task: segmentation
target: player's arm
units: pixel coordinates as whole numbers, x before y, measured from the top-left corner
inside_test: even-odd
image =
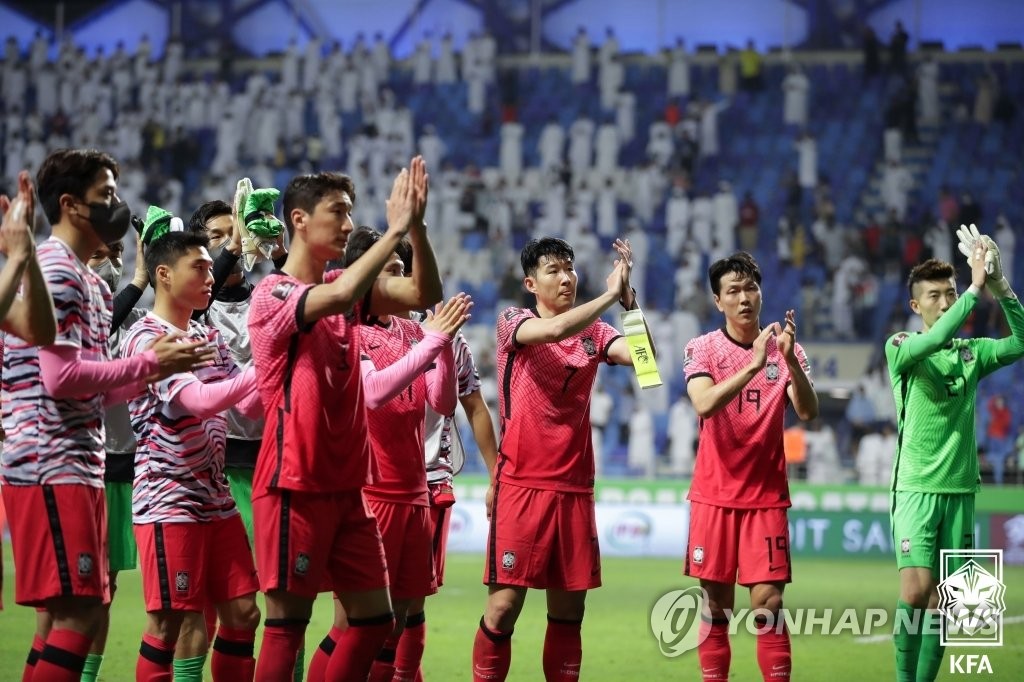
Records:
[[[3,220],[0,226],[0,251],[8,257],[0,275],[0,327],[33,345],[47,345],[53,343],[57,330],[54,306],[35,253],[35,246],[31,226],[33,218],[33,188],[27,172],[23,171],[18,176],[18,194],[12,203],[6,196],[0,196],[0,209],[3,213]],[[20,298],[16,295],[20,283],[22,289]]]
[[[479,389],[459,398],[466,415],[482,458],[487,468],[489,476],[493,478],[497,459],[497,444],[492,417],[489,409]]]
[[[436,363],[426,374],[426,394],[427,404],[439,415],[452,415],[457,404],[458,394],[458,383],[455,371],[455,359],[453,342],[461,327],[470,316],[468,311],[472,303],[470,296],[461,293],[449,301],[451,305],[449,311],[439,304],[435,309],[435,315],[428,310],[424,328],[442,332],[451,340],[438,353]]]
[[[767,357],[766,346],[769,337],[779,332],[778,324],[774,323],[765,327],[754,342],[753,347],[754,352],[751,362],[726,380],[716,383],[710,376],[699,374],[687,379],[687,392],[699,417],[703,419],[709,418],[728,405],[765,365]]]

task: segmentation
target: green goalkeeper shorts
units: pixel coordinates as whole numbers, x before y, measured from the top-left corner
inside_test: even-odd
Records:
[[[107,506],[109,570],[113,572],[137,568],[138,561],[136,540],[133,533],[132,516],[132,483],[124,482],[106,482],[105,489]]]
[[[942,549],[972,549],[975,545],[975,493],[951,494],[896,491],[892,495],[891,523],[898,568],[916,567],[929,568],[937,580],[940,576],[940,557]]]
[[[227,466],[224,471],[229,484],[229,488],[243,521],[251,545],[253,541],[253,521],[252,498],[252,489],[254,470],[250,468],[235,467]]]

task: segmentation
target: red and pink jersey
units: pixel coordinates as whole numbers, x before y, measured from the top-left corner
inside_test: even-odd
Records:
[[[56,400],[47,394],[40,371],[38,348],[11,334],[4,334],[3,373],[0,395],[6,439],[1,458],[3,483],[11,485],[42,485],[75,484],[103,487],[105,464],[103,394]],[[57,324],[56,345],[80,348],[82,360],[97,361],[110,359],[108,340],[111,323],[112,296],[106,283],[83,263],[66,244],[55,237],[51,237],[38,247],[37,256],[47,287],[53,299]]]
[[[308,324],[303,316],[306,298],[313,286],[277,270],[262,280],[253,292],[249,316],[250,336],[257,379],[266,419],[264,435],[254,475],[253,492],[255,498],[274,488],[319,493],[359,490],[371,480],[372,462],[360,368],[360,302],[344,315],[331,315]],[[325,273],[325,284],[341,276],[341,269]]]
[[[375,409],[368,410],[369,431],[376,463],[377,474],[374,482],[364,488],[364,497],[384,501],[429,506],[429,502],[424,455],[423,433],[426,401],[426,377],[421,373],[399,394]],[[407,355],[424,336],[422,328],[412,320],[392,317],[388,325],[377,322],[363,326],[361,330],[361,347],[366,357],[379,370],[394,364]]]
[[[223,472],[227,419],[221,414],[204,419],[189,413],[173,402],[184,388],[196,382],[209,383],[231,378],[241,373],[218,331],[192,320],[181,342],[207,342],[215,345],[218,357],[213,365],[174,375],[149,385],[146,391],[129,402],[132,427],[137,439],[133,488],[133,522],[137,524],[206,522],[230,517],[238,513]],[[122,344],[122,356],[129,357],[143,353],[156,338],[180,330],[151,312],[133,325],[126,334]]]
[[[790,507],[790,501],[783,441],[785,411],[789,401],[787,391],[791,379],[788,367],[774,337],[768,340],[766,365],[740,392],[732,402],[713,415],[699,421],[699,442],[694,473],[688,497],[692,501],[719,506],[745,509]],[[697,377],[709,377],[717,384],[730,378],[751,362],[753,355],[752,346],[739,343],[728,336],[724,328],[692,339],[685,348],[684,371],[687,382]],[[804,349],[797,344],[796,355],[806,374],[811,373]]]
[[[599,319],[579,333],[562,341],[532,345],[521,345],[514,340],[519,327],[528,320],[539,317],[537,310],[512,307],[502,312],[497,321],[497,351],[499,386],[499,409],[501,428],[498,467],[499,480],[530,487],[571,492],[590,492],[593,488],[595,472],[591,438],[590,401],[599,363],[608,361],[607,353],[610,346],[622,334]]]

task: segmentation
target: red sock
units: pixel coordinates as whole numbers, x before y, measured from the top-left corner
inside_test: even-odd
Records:
[[[407,617],[406,625],[401,635],[396,652],[394,682],[415,682],[418,676],[421,680],[420,669],[426,641],[425,613],[421,612]]]
[[[399,638],[392,634],[386,638],[383,645],[377,654],[371,665],[368,682],[391,682],[395,676],[396,668],[396,655]]]
[[[92,639],[88,636],[68,629],[53,629],[48,636],[35,668],[32,678],[33,682],[79,682]]]
[[[298,651],[303,642],[308,619],[265,619],[264,630],[259,658],[256,667],[255,678],[256,682],[279,682],[292,679]]]
[[[208,604],[204,610],[204,615],[208,638],[208,647],[213,644],[217,631],[217,626],[218,618],[216,608],[213,604]]]
[[[731,660],[731,653],[728,630],[729,619],[715,619],[709,622],[702,617],[700,624],[698,654],[702,675],[702,680],[706,682],[712,680],[727,680],[729,676],[729,668]]]
[[[335,649],[330,658],[326,672],[326,679],[339,682],[365,682],[368,678],[376,656],[381,652],[385,642],[394,629],[395,622],[393,613],[389,612],[376,617],[361,619],[349,619],[349,627],[340,635]]]
[[[136,682],[172,682],[172,670],[175,642],[166,642],[156,637],[149,635],[143,635],[136,670]]]
[[[41,653],[45,647],[45,641],[37,633],[34,637],[32,646],[26,660],[25,666],[23,671],[22,682],[31,682],[35,668]]]
[[[546,680],[562,682],[575,682],[579,679],[582,656],[581,631],[582,620],[571,620],[555,619],[549,615],[543,651],[543,668]]]
[[[481,618],[479,628],[475,638],[473,652],[473,682],[488,682],[493,680],[502,681],[507,677],[511,661],[511,642],[512,632],[500,633],[488,629]]]
[[[777,614],[774,625],[770,629],[766,628],[766,618],[759,616],[754,619],[758,627],[758,634],[756,635],[758,663],[764,680],[786,680],[790,679],[792,665],[790,635],[784,621],[780,622]],[[761,629],[765,627],[767,631]]]
[[[215,682],[252,682],[254,678],[255,666],[254,652],[255,630],[248,630],[236,629],[221,625],[214,643],[211,665],[212,676]]]
[[[330,658],[336,647],[339,638],[344,630],[333,626],[329,633],[321,642],[311,659],[307,675],[307,682],[325,682],[326,671]]]

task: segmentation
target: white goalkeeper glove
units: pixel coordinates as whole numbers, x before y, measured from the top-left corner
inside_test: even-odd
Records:
[[[997,298],[1003,298],[1014,295],[1002,271],[1001,260],[999,249],[995,242],[989,236],[981,234],[975,225],[971,223],[970,227],[963,225],[956,230],[959,241],[958,248],[967,258],[970,264],[974,256],[975,251],[983,241],[988,250],[985,257],[986,280],[987,288]]]

